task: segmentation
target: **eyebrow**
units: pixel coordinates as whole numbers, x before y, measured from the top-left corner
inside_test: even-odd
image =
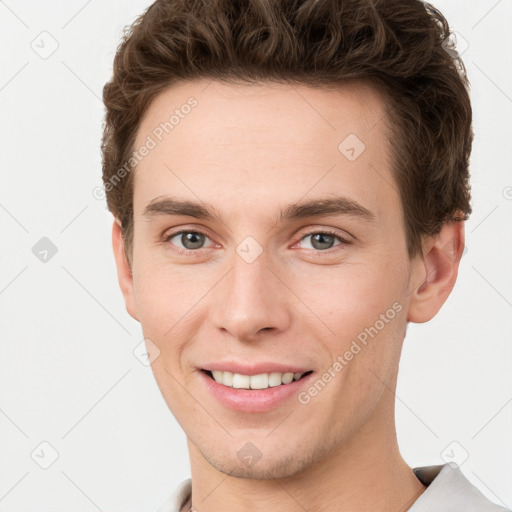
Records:
[[[312,200],[290,204],[280,210],[278,217],[278,222],[303,218],[336,215],[351,216],[371,222],[376,222],[376,215],[364,206],[351,199],[341,196]],[[221,221],[221,216],[213,206],[203,203],[167,197],[157,197],[146,206],[143,213],[143,217],[149,220],[157,216],[170,216],[175,215],[188,216],[204,220]]]

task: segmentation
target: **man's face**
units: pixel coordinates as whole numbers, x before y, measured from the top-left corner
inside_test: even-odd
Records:
[[[217,82],[196,81],[171,87],[154,100],[141,123],[134,148],[151,147],[135,171],[134,194],[133,300],[127,309],[142,325],[144,336],[161,352],[151,365],[164,398],[189,439],[192,452],[225,473],[252,478],[291,476],[332,452],[391,435],[395,379],[407,318],[407,309],[414,267],[407,254],[400,199],[391,171],[385,127],[385,108],[378,95],[367,87],[352,86],[333,91],[286,85],[228,85]],[[234,385],[271,387],[252,391],[214,382],[207,370],[232,370]],[[341,198],[338,211],[291,210],[289,206]],[[190,209],[181,213],[164,199],[195,203],[212,212],[212,218],[203,218]],[[283,372],[308,373],[293,383],[276,385]],[[229,385],[230,374],[215,374]],[[175,113],[171,128],[164,124]],[[253,374],[269,374],[252,379]]]

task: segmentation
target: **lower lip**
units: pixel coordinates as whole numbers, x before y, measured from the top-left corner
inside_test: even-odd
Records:
[[[204,371],[199,371],[200,378],[202,379],[210,393],[223,405],[230,409],[243,412],[263,412],[271,410],[277,407],[293,396],[297,396],[300,390],[309,380],[314,374],[314,372],[296,381],[292,381],[291,383],[260,390],[252,390],[231,388],[218,383],[207,375]]]

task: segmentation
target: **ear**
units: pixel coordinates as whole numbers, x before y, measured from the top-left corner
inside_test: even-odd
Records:
[[[112,235],[112,241],[114,254],[117,270],[119,284],[124,297],[127,311],[135,320],[139,321],[137,316],[134,289],[133,277],[131,269],[126,257],[122,230],[121,223],[116,217],[113,222]]]
[[[451,221],[444,224],[439,233],[430,238],[423,246],[423,258],[418,257],[413,264],[414,270],[411,274],[412,295],[407,315],[407,320],[412,322],[419,323],[427,322],[436,315],[450,294],[455,284],[458,272],[459,263],[463,253],[465,240],[464,221]]]

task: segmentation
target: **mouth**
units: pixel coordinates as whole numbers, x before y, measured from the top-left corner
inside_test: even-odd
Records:
[[[300,373],[285,372],[287,373],[275,372],[263,373],[255,375],[247,375],[225,371],[201,369],[202,372],[215,382],[229,388],[244,390],[263,390],[283,386],[302,379],[314,372],[312,370]]]

